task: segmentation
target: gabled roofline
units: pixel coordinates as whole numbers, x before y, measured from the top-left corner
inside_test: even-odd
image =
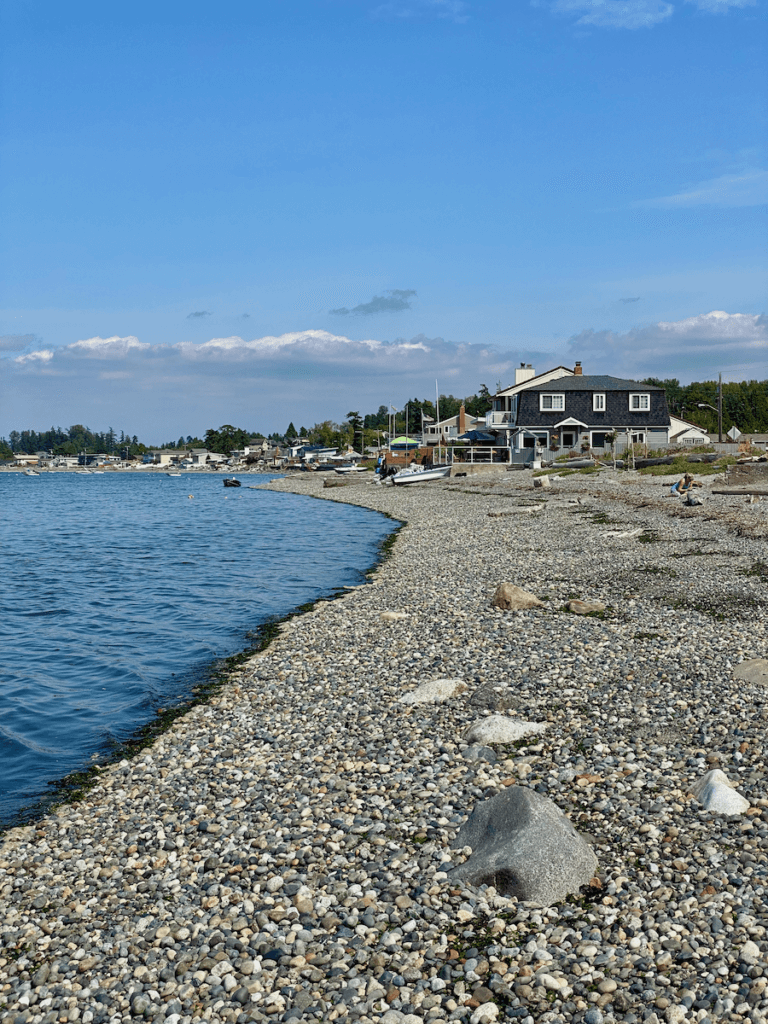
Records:
[[[569,417],[557,423],[554,424],[554,428],[558,428],[572,426],[579,426],[589,430],[589,425],[572,417]]]
[[[561,365],[556,367],[520,383],[501,390],[495,393],[494,397],[508,397],[532,386],[548,382],[542,378],[552,379],[550,376],[558,371],[562,371],[555,379],[565,376],[576,376],[573,370],[567,367]]]
[[[686,428],[694,428],[702,431],[703,433],[707,434],[709,433],[705,428],[700,425],[684,419],[676,414],[670,413],[670,422],[676,420],[681,423],[685,424]]]

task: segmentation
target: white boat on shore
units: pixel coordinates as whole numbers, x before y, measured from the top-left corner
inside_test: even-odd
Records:
[[[336,467],[335,468],[335,472],[342,475],[347,474],[361,472],[368,472],[367,468],[354,465],[345,465]]]
[[[398,485],[429,482],[433,480],[442,479],[449,477],[451,468],[449,465],[443,466],[438,466],[427,469],[421,466],[412,465],[396,473],[391,479],[393,484]]]

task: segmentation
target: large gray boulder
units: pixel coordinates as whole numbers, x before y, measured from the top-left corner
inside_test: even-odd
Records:
[[[451,880],[468,882],[473,885],[492,884],[498,892],[549,907],[590,882],[597,870],[597,858],[569,820],[551,800],[528,788],[512,785],[496,796],[478,804],[451,844],[455,849],[470,845],[472,853],[468,860],[450,871]]]

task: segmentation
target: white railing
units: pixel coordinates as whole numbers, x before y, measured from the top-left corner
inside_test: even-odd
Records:
[[[512,449],[499,446],[447,446],[437,445],[433,450],[433,465],[443,465],[508,464],[514,461]]]
[[[512,424],[514,420],[514,414],[511,412],[491,411],[486,414],[486,426],[503,426]]]

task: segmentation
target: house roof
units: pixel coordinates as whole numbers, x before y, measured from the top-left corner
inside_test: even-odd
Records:
[[[494,397],[509,397],[521,391],[535,388],[537,381],[544,383],[549,380],[553,380],[565,377],[571,378],[575,375],[573,370],[562,365],[551,369],[519,383],[499,390]]]
[[[541,384],[529,386],[526,390],[551,392],[556,391],[622,391],[645,392],[651,391],[664,392],[663,388],[657,386],[645,384],[634,380],[627,380],[605,375],[574,375],[565,377],[560,377]]]
[[[671,437],[675,437],[692,429],[697,430],[706,436],[708,436],[706,429],[700,425],[693,423],[671,413],[670,418]]]

